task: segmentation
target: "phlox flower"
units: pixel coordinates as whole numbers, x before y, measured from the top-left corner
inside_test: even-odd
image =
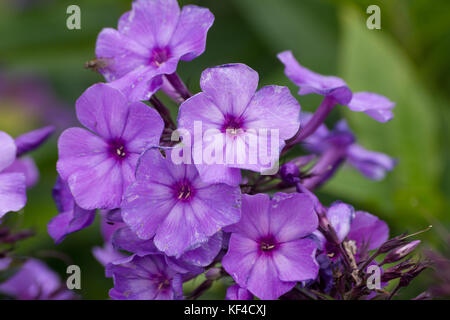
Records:
[[[103,61],[104,67],[99,69],[111,86],[120,89],[131,101],[146,100],[163,85],[163,76],[175,73],[179,60],[190,61],[202,54],[205,50],[207,33],[215,18],[208,9],[192,5],[185,6],[181,11],[176,0],[135,0],[132,5],[132,10],[123,14],[119,21],[117,30],[110,28],[103,29],[98,37],[96,45],[96,56]]]
[[[201,144],[193,144],[193,160],[203,180],[213,182],[222,182],[230,184],[239,184],[241,180],[240,168],[260,172],[271,169],[277,162],[281,149],[285,146],[285,141],[293,136],[298,131],[300,123],[300,106],[287,87],[267,86],[257,91],[259,77],[257,72],[244,64],[229,64],[207,69],[202,73],[200,84],[202,91],[184,102],[180,107],[178,118],[179,128],[187,131],[195,139],[199,133],[205,136]],[[208,156],[210,151],[213,158],[217,157],[217,161],[209,164],[207,159],[202,159],[203,155]],[[197,132],[196,123],[201,123],[202,132]]]
[[[154,243],[159,250],[170,256],[180,257],[184,252],[197,248],[224,227],[237,222],[240,217],[240,205],[241,199],[240,188],[222,184],[212,184],[201,180],[197,170],[194,165],[178,164],[173,163],[170,150],[166,151],[164,157],[158,149],[149,149],[141,158],[136,173],[136,180],[127,191],[121,206],[123,220],[137,235],[140,239],[147,240],[154,238]]]
[[[88,130],[81,128],[71,128],[64,131],[58,140],[59,159],[57,163],[57,170],[63,180],[67,181],[68,185],[77,205],[84,209],[89,210],[98,208],[105,209],[114,209],[120,206],[123,194],[129,185],[135,180],[134,174],[140,154],[149,147],[158,145],[164,125],[162,118],[155,110],[140,102],[129,102],[121,92],[104,84],[96,84],[86,90],[76,103],[76,110],[78,119]]]
[[[293,288],[297,282],[315,279],[320,269],[315,259],[316,244],[312,239],[304,239],[317,229],[318,221],[313,202],[310,197],[304,194],[292,194],[276,193],[271,201],[267,194],[243,195],[242,206],[242,219],[236,224],[225,229],[232,232],[227,253],[222,260],[223,267],[233,278],[239,286],[248,290],[260,299],[276,299]]]

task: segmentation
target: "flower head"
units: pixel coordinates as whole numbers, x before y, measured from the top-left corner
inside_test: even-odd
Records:
[[[385,154],[368,150],[361,146],[355,142],[356,138],[345,120],[340,120],[332,130],[329,130],[324,123],[311,135],[305,139],[303,144],[306,149],[317,154],[322,154],[332,147],[344,148],[347,163],[356,169],[366,177],[372,180],[381,180],[386,176],[386,172],[393,170],[396,164],[396,160]],[[312,116],[307,113],[302,113],[302,120],[306,123]]]
[[[114,287],[109,293],[111,298],[119,300],[173,300],[182,298],[182,279],[181,275],[170,268],[167,264],[162,254],[152,254],[141,257],[137,255],[133,255],[122,260],[108,264],[106,268],[106,274],[113,277],[114,283]]]
[[[331,76],[324,76],[309,70],[298,63],[291,51],[286,51],[278,54],[278,57],[285,66],[285,75],[300,88],[298,95],[304,95],[314,93],[331,98],[337,103],[347,106],[350,110],[358,112],[363,112],[374,119],[380,122],[387,122],[393,118],[392,110],[396,104],[385,97],[374,93],[364,92],[352,93],[345,81],[337,77]]]
[[[135,0],[132,5],[132,10],[126,13],[119,19],[118,30],[110,28],[103,29],[98,37],[96,47],[96,56],[107,65],[99,70],[111,84],[112,86],[121,90],[131,101],[146,100],[161,87],[163,80],[162,75],[175,73],[179,60],[191,61],[205,51],[207,33],[215,18],[208,9],[192,5],[185,6],[181,11],[176,0]]]
[[[276,86],[267,86],[256,92],[259,77],[257,72],[243,64],[228,64],[205,70],[202,74],[200,84],[203,91],[187,100],[181,105],[178,119],[179,127],[188,131],[192,137],[196,135],[196,122],[202,124],[202,136],[209,132],[208,137],[199,148],[194,144],[193,152],[194,160],[202,178],[206,181],[234,184],[240,183],[241,178],[239,169],[246,169],[259,172],[271,169],[278,160],[279,154],[287,139],[291,138],[298,130],[300,123],[300,106],[290,93],[289,88]],[[213,149],[216,155],[221,154],[218,160],[209,164],[206,159],[195,160],[199,157],[208,155],[208,151]]]
[[[146,240],[153,238],[157,248],[170,256],[180,257],[185,251],[195,249],[224,227],[237,222],[240,217],[240,206],[241,196],[239,187],[234,187],[223,184],[212,184],[202,181],[194,165],[174,164],[171,159],[171,152],[167,150],[165,158],[158,149],[149,149],[141,158],[136,173],[136,180],[127,191],[122,204],[122,216],[125,223],[136,233],[139,238]]]
[[[104,84],[96,84],[88,89],[78,100],[76,104],[77,116],[80,121],[88,130],[80,128],[71,128],[64,131],[58,141],[59,157],[57,169],[62,179],[66,180],[76,203],[82,208],[89,210],[98,208],[111,209],[119,207],[125,190],[134,180],[134,173],[140,154],[148,148],[159,144],[160,136],[164,126],[163,121],[157,112],[141,102],[129,103],[124,95],[119,91]]]
[[[304,238],[317,229],[318,221],[311,198],[303,194],[289,194],[277,193],[271,201],[267,194],[244,195],[242,205],[242,217],[240,221],[226,230],[232,232],[228,251],[222,262],[225,269],[233,278],[240,287],[247,289],[258,298],[265,299],[275,299],[292,289],[297,282],[316,278],[319,268],[315,259],[316,245],[312,240]]]

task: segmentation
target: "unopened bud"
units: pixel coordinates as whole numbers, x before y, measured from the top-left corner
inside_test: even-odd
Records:
[[[405,245],[398,248],[390,252],[385,258],[383,262],[383,264],[388,263],[392,263],[397,261],[403,258],[411,253],[419,245],[421,241],[420,240],[417,240],[410,242]]]
[[[300,173],[298,166],[291,162],[288,162],[281,167],[280,171],[280,175],[283,180],[284,181],[290,184],[294,184],[295,183],[294,179],[299,177]]]

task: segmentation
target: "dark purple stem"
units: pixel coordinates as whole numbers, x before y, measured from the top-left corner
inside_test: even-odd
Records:
[[[166,76],[167,79],[173,88],[180,96],[183,100],[186,100],[192,96],[192,95],[182,80],[177,74],[178,73],[174,73]]]
[[[175,129],[176,129],[176,127],[175,123],[172,118],[169,109],[154,95],[150,98],[150,102],[158,112],[160,114],[164,121],[165,125],[166,128]]]

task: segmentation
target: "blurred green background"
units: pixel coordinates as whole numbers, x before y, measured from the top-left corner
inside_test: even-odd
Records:
[[[274,84],[289,86],[305,110],[313,111],[320,101],[318,96],[297,97],[295,88],[283,74],[283,65],[275,58],[278,52],[291,49],[302,64],[320,73],[340,75],[356,91],[372,91],[385,95],[397,103],[394,120],[386,124],[381,124],[360,113],[350,113],[342,106],[332,115],[347,117],[360,142],[366,148],[386,153],[399,159],[398,167],[382,182],[370,182],[350,168],[345,168],[319,193],[325,203],[339,199],[377,215],[389,223],[392,237],[406,231],[415,232],[432,224],[436,227],[418,238],[425,240],[421,248],[434,248],[443,252],[449,248],[444,235],[450,224],[449,202],[450,198],[450,58],[450,2],[446,0],[327,1],[323,0],[189,0],[179,4],[192,3],[210,8],[217,19],[208,35],[207,51],[193,62],[179,64],[179,73],[193,92],[198,92],[200,74],[206,67],[233,62],[246,63],[260,73],[261,85]],[[0,128],[14,136],[45,124],[55,123],[60,131],[75,122],[74,101],[93,83],[103,81],[100,75],[84,69],[83,64],[94,57],[96,36],[103,27],[116,27],[118,17],[130,8],[131,0],[0,0],[0,86],[11,87],[7,94],[0,95]],[[82,289],[79,293],[86,299],[105,299],[112,282],[104,277],[104,270],[91,254],[91,247],[102,244],[98,224],[68,237],[62,244],[55,246],[47,234],[46,225],[57,212],[51,197],[51,189],[56,177],[55,166],[57,155],[56,134],[51,141],[33,154],[41,172],[40,183],[28,192],[28,204],[20,215],[10,213],[11,220],[19,226],[35,228],[37,236],[21,243],[17,252],[43,259],[65,277],[66,259],[82,268]],[[367,30],[365,9],[372,3],[381,7],[381,30]],[[81,30],[67,30],[66,25],[66,9],[72,3],[81,7]],[[425,290],[430,283],[432,275],[428,272],[402,293],[401,298],[410,298]],[[224,298],[223,284],[219,284],[208,298]],[[42,94],[29,95],[32,90]]]

